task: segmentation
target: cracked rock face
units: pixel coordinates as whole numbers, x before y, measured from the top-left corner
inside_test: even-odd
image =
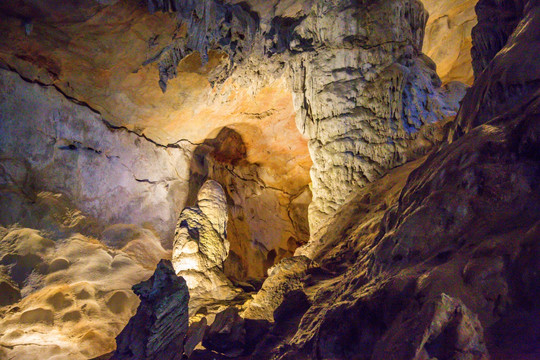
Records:
[[[229,253],[229,244],[226,231],[227,217],[227,205],[224,191],[220,184],[213,180],[209,180],[204,183],[199,192],[196,206],[185,208],[180,215],[175,235],[172,256],[172,263],[177,274],[185,278],[192,297],[190,305],[191,311],[196,311],[202,304],[216,300],[230,300],[238,294],[223,272],[223,264]]]
[[[2,184],[17,188],[24,192],[44,190],[65,194],[79,209],[96,218],[104,225],[119,223],[147,226],[161,237],[164,245],[170,246],[178,212],[184,205],[187,197],[189,169],[189,151],[179,147],[160,147],[126,130],[108,127],[100,116],[87,108],[73,103],[52,88],[26,82],[15,73],[0,69],[0,85],[3,90],[0,96],[1,119],[0,124],[0,180]],[[8,225],[21,220],[26,215],[19,205],[9,203],[9,197],[1,196],[2,208],[10,209],[1,213],[0,218],[3,224]]]

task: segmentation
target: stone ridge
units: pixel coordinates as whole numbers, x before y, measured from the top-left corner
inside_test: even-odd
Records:
[[[184,341],[188,328],[189,317],[188,313],[189,293],[185,280],[181,277],[177,277],[170,261],[166,260],[161,260],[154,273],[150,279],[133,286],[133,290],[139,297],[141,301],[136,313],[117,337],[117,349],[112,358],[118,360],[139,360],[148,359],[181,360],[183,353]]]

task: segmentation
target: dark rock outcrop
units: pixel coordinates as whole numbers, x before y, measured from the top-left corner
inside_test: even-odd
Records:
[[[475,44],[473,55],[476,59],[475,82],[464,100],[458,115],[450,138],[454,140],[476,127],[489,121],[495,117],[510,111],[527,107],[538,94],[540,86],[540,70],[537,59],[540,52],[540,40],[538,36],[540,25],[540,3],[536,0],[523,1],[517,0],[497,2],[481,0],[477,6],[477,13],[479,22],[473,33]]]
[[[21,295],[19,287],[10,277],[10,276],[5,273],[3,267],[0,267],[0,307],[13,304],[17,302],[21,299]]]
[[[137,312],[117,338],[117,349],[111,359],[130,359],[134,360],[149,359],[163,359],[178,360],[182,359],[184,346],[184,339],[188,329],[188,310],[189,294],[187,286],[184,280],[176,275],[171,263],[167,260],[162,260],[158,265],[154,274],[150,279],[134,286],[133,291],[142,299]]]
[[[454,299],[443,293],[440,298],[429,301],[420,310],[414,309],[396,319],[395,324],[376,344],[372,358],[389,360],[398,359],[413,359],[426,360],[434,358],[439,359],[472,360],[486,360],[490,358],[485,345],[482,326],[476,315],[471,312],[461,301]],[[404,342],[403,338],[412,339],[412,342]]]
[[[242,356],[249,356],[254,350],[259,342],[264,338],[270,327],[270,323],[265,320],[250,319],[241,317],[237,308],[231,307],[217,314],[213,323],[206,330],[202,343],[205,348],[224,355],[230,358],[236,358]]]
[[[229,357],[233,358],[239,356],[244,352],[244,348],[246,344],[246,330],[244,326],[244,319],[240,317],[238,309],[230,307],[225,310],[217,314],[213,323],[207,330],[204,336],[202,344],[207,348],[224,354]]]
[[[479,0],[476,6],[476,11],[478,23],[472,30],[472,38],[473,46],[471,50],[473,70],[476,78],[487,68],[489,63],[495,56],[505,45],[510,36],[514,31],[516,27],[523,17],[523,13],[527,3],[534,3],[534,1],[522,0],[496,1]]]

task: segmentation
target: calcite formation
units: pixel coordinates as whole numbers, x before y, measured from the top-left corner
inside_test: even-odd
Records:
[[[172,263],[177,274],[185,278],[192,297],[190,305],[192,311],[196,311],[199,304],[214,300],[230,300],[238,294],[223,272],[223,264],[229,254],[229,244],[226,231],[227,219],[227,202],[224,191],[220,184],[212,180],[208,180],[203,185],[198,193],[196,206],[185,208],[180,215],[175,235],[172,256]]]
[[[193,151],[193,165],[190,172],[190,192],[188,201],[192,201],[200,187],[206,179],[212,179],[222,184],[228,203],[228,215],[227,238],[230,243],[230,251],[224,269],[226,274],[240,280],[247,277],[260,278],[266,276],[266,270],[284,257],[291,256],[299,245],[306,243],[309,238],[309,231],[307,215],[307,208],[312,198],[308,186],[294,188],[295,193],[291,193],[270,185],[264,179],[268,176],[267,169],[259,164],[250,162],[247,158],[247,145],[238,132],[230,128],[223,128],[214,139],[208,139]]]
[[[478,1],[476,17],[472,12],[474,1],[365,0],[228,0],[68,1],[60,7],[43,0],[20,0],[18,6],[0,1],[0,353],[0,358],[139,359],[355,359],[364,360],[491,359],[519,360],[538,357],[540,198],[540,137],[539,48],[540,6],[538,0]]]
[[[158,264],[155,272],[150,279],[134,286],[133,290],[139,297],[141,301],[136,313],[130,320],[127,325],[117,337],[117,348],[111,359],[128,359],[132,360],[153,359],[159,359],[182,360],[184,351],[184,341],[188,328],[189,317],[188,313],[189,293],[186,283],[183,278],[177,277],[170,261],[163,260]]]
[[[414,147],[410,144],[422,125],[431,123],[455,113],[456,107],[445,104],[444,95],[438,88],[440,82],[428,59],[420,55],[424,28],[427,15],[419,1],[382,1],[369,5],[351,6],[350,2],[322,3],[314,6],[311,12],[292,32],[291,49],[302,53],[292,65],[292,78],[298,128],[309,140],[310,153],[314,163],[311,169],[313,200],[310,205],[309,216],[311,235],[315,234],[320,227],[348,198],[351,193],[380,177],[388,169],[414,158]],[[371,22],[372,17],[378,18],[378,22]]]

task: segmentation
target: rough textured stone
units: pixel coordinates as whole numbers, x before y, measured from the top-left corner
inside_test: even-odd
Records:
[[[154,274],[150,279],[134,286],[133,290],[140,298],[141,302],[134,317],[130,319],[126,327],[117,337],[117,349],[112,359],[183,359],[184,338],[188,330],[188,311],[189,293],[186,283],[181,277],[177,277],[170,261],[162,260],[158,265]]]
[[[421,126],[454,114],[458,107],[447,105],[438,87],[440,82],[429,60],[420,54],[427,15],[421,4],[415,1],[380,1],[370,5],[346,2],[337,3],[325,2],[313,6],[312,10],[299,25],[291,29],[291,50],[302,52],[292,64],[293,92],[299,130],[310,140],[308,144],[313,162],[311,173],[313,199],[309,209],[310,230],[313,236],[320,227],[348,198],[352,192],[382,176],[388,169],[401,164],[414,157],[414,148],[411,144]],[[374,16],[379,22],[370,21]]]
[[[410,314],[406,320],[398,319],[395,328],[391,328],[376,345],[372,359],[449,359],[464,360],[468,359],[485,360],[490,358],[485,345],[482,326],[476,315],[471,312],[462,302],[442,293],[439,299],[426,303],[419,312]],[[403,338],[413,339],[414,343],[404,344]]]
[[[246,345],[246,331],[244,325],[244,319],[240,317],[238,309],[233,307],[230,307],[225,310],[217,314],[215,320],[209,327],[204,335],[203,344],[206,348],[222,353],[229,357],[233,358],[242,354]]]
[[[224,265],[226,274],[240,280],[247,278],[263,278],[266,274],[266,270],[285,257],[292,256],[297,246],[307,242],[309,235],[307,215],[307,208],[312,196],[307,186],[295,189],[296,193],[289,193],[273,186],[267,185],[268,169],[248,161],[246,157],[247,146],[238,132],[224,127],[215,138],[209,140],[194,150],[193,161],[190,176],[190,199],[196,197],[196,192],[206,179],[212,179],[222,184],[226,194],[228,205],[228,215],[227,238],[231,244],[229,257]]]
[[[11,67],[27,78],[56,86],[68,95],[87,103],[114,124],[128,127],[162,144],[204,141],[227,125],[244,137],[248,149],[247,160],[266,169],[259,174],[267,188],[273,187],[294,196],[307,185],[307,170],[310,164],[306,143],[294,127],[294,112],[299,114],[298,126],[311,142],[311,153],[316,161],[312,178],[315,195],[311,223],[317,229],[318,218],[333,213],[350,191],[381,175],[388,169],[416,156],[404,150],[421,123],[434,121],[453,112],[454,106],[446,106],[437,88],[439,83],[429,62],[420,55],[425,15],[418,1],[381,2],[371,5],[362,3],[308,2],[218,2],[209,0],[200,2],[178,1],[149,2],[151,11],[161,10],[150,15],[139,5],[122,0],[95,10],[91,18],[83,17],[73,25],[60,22],[53,28],[42,19],[48,15],[29,5],[16,16],[32,19],[34,30],[29,37],[16,29],[13,11],[3,10],[11,16],[5,24],[6,40],[0,44],[0,57]],[[77,39],[77,47],[84,49],[75,55],[61,47],[52,52],[49,36],[58,32]],[[105,35],[95,31],[103,24],[118,30],[117,20],[130,31],[111,31]],[[323,172],[338,179],[339,185],[325,185]],[[66,66],[65,62],[80,63],[78,56],[86,59],[83,69]],[[353,138],[365,139],[366,146],[356,147],[350,144]],[[349,123],[345,133],[335,133],[336,124]],[[59,10],[49,10],[57,18],[70,17]],[[168,90],[164,95],[155,84],[159,77],[163,89],[167,85]],[[317,80],[312,84],[304,81],[306,73]],[[384,20],[379,23],[370,22],[368,14]],[[267,251],[276,250],[275,244],[263,244]],[[308,123],[326,119],[319,128]],[[373,128],[359,126],[366,121],[375,124]],[[329,97],[317,95],[323,86]],[[285,213],[282,199],[278,198],[281,213]],[[349,168],[362,175],[351,176]],[[92,49],[110,48],[108,53]],[[202,126],[196,119],[208,119]],[[302,244],[297,233],[291,236]],[[284,249],[285,239],[277,249]],[[337,109],[331,114],[324,109]],[[369,69],[357,65],[366,63]],[[216,76],[224,78],[216,83]]]
[[[18,207],[23,215],[20,225],[0,227],[0,259],[2,271],[14,281],[22,296],[16,303],[0,308],[0,342],[6,346],[1,357],[11,358],[53,358],[88,359],[114,350],[115,344],[114,339],[135,312],[138,302],[136,295],[131,290],[131,286],[148,278],[160,259],[171,256],[161,246],[159,240],[153,233],[134,225],[122,230],[129,242],[116,242],[114,247],[108,247],[98,240],[104,228],[95,219],[76,208],[63,195],[44,192],[33,193],[28,190],[23,193],[14,188],[0,186],[2,202],[9,198],[9,207],[2,207],[1,216],[14,216]],[[32,225],[36,228],[23,227]]]
[[[537,96],[540,79],[540,70],[537,65],[537,55],[540,50],[540,41],[537,36],[540,23],[540,4],[536,1],[514,1],[495,3],[484,1],[479,2],[477,8],[479,21],[473,32],[473,65],[475,69],[475,84],[470,90],[470,95],[465,98],[455,123],[451,138],[455,139],[477,126],[487,122],[493,118],[511,110],[527,106]]]
[[[220,184],[212,180],[207,180],[199,191],[196,206],[185,208],[180,215],[175,235],[175,240],[173,245],[172,262],[177,274],[184,277],[189,288],[192,300],[190,304],[191,311],[195,311],[206,302],[218,300],[232,300],[238,293],[223,272],[223,264],[229,253],[229,243],[226,236],[227,212],[227,204],[224,191]]]
[[[18,285],[5,273],[3,267],[0,270],[0,307],[13,304],[18,302],[21,298],[20,290]]]
[[[201,318],[203,319],[190,325],[186,335],[186,339],[184,345],[184,352],[185,356],[190,357],[197,346],[202,342],[207,326],[207,322],[206,318]]]
[[[261,289],[247,305],[247,307],[242,316],[248,319],[258,319],[274,322],[274,312],[281,304],[287,293],[295,290],[302,289],[304,285],[302,280],[306,275],[306,271],[313,266],[313,261],[304,256],[297,256],[284,259],[269,270],[269,275],[263,284]]]

